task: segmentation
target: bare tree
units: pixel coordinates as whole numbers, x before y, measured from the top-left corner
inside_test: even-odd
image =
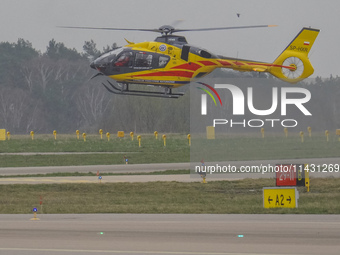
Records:
[[[39,107],[39,102],[30,97],[24,90],[18,89],[0,89],[0,119],[3,124],[4,128],[14,131],[19,132],[28,132],[30,129],[39,130],[43,128],[43,113]]]
[[[82,121],[85,126],[97,128],[93,126],[97,126],[111,104],[112,104],[111,99],[104,90],[100,89],[92,84],[88,83],[83,86],[76,98],[76,107],[82,118]]]

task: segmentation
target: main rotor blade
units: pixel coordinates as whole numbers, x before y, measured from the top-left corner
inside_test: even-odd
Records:
[[[253,26],[241,26],[229,27],[225,27],[207,28],[189,29],[175,29],[174,32],[181,32],[198,31],[203,31],[220,30],[236,29],[251,28],[269,27],[275,27],[278,25],[255,25]]]
[[[83,27],[63,26],[58,26],[61,28],[85,29],[103,30],[130,31],[141,31],[148,32],[169,33],[181,32],[200,31],[204,31],[221,30],[236,29],[253,28],[270,27],[274,27],[278,25],[255,25],[253,26],[245,26],[225,27],[206,28],[190,29],[174,29],[173,27],[169,26],[163,26],[157,29],[151,29],[131,28],[133,29],[127,28],[119,28],[99,27]]]
[[[118,30],[125,31],[139,31],[156,32],[162,32],[158,29],[137,29],[121,28],[116,28],[100,27],[81,27],[65,26],[57,26],[60,28],[65,28],[82,29],[87,29],[104,30],[115,30],[120,31]]]

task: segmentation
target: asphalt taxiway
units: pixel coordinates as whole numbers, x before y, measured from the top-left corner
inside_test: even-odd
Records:
[[[0,254],[13,255],[58,255],[95,254],[148,254],[171,255],[175,254],[238,255],[260,255],[271,254],[276,255],[291,254],[319,254],[339,254],[340,248],[340,215],[215,215],[197,214],[193,215],[173,214],[115,214],[51,215],[36,215],[41,220],[30,220],[34,215],[0,215]]]

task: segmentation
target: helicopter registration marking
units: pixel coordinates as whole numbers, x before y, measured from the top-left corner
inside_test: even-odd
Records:
[[[308,52],[308,48],[306,47],[300,47],[292,45],[290,45],[290,50],[295,51],[304,52]]]
[[[166,51],[167,47],[167,46],[163,44],[159,46],[159,50],[163,52],[164,51]]]

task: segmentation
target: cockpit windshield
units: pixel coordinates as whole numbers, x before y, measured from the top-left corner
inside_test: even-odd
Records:
[[[105,53],[96,59],[94,62],[95,67],[101,71],[102,71],[111,63],[116,59],[117,55],[123,51],[125,49],[123,48],[119,48],[114,50],[113,50],[109,52]]]

